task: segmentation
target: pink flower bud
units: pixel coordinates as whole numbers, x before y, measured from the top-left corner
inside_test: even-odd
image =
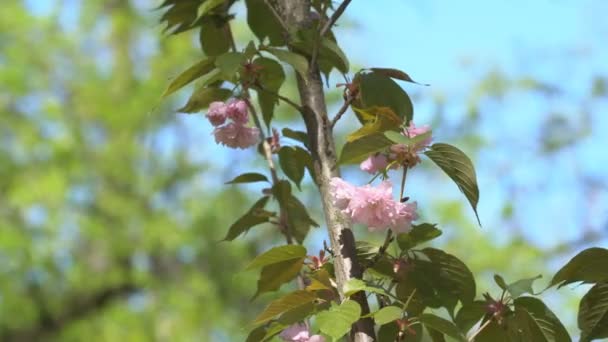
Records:
[[[236,123],[244,125],[248,123],[249,118],[248,117],[248,110],[247,103],[243,100],[234,100],[229,102],[226,109],[226,113],[227,117],[231,119]]]
[[[213,126],[217,126],[221,125],[225,122],[227,117],[226,112],[227,106],[223,102],[215,101],[210,104],[208,111],[206,115],[207,118]]]

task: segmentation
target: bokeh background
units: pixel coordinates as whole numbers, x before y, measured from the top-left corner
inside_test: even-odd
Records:
[[[196,35],[190,32],[167,38],[159,24],[158,0],[7,0],[0,7],[0,341],[242,341],[246,333],[244,327],[272,296],[264,296],[251,303],[256,275],[242,270],[251,257],[280,240],[272,227],[257,227],[244,238],[231,243],[219,242],[230,224],[249,207],[260,187],[222,185],[237,174],[264,166],[253,151],[232,151],[215,146],[210,135],[212,128],[201,116],[174,113],[190,94],[185,90],[163,102],[160,97],[169,80],[202,56]],[[435,140],[452,143],[467,152],[475,162],[481,193],[479,213],[483,225],[480,229],[465,199],[445,176],[425,162],[408,176],[407,195],[418,201],[423,220],[438,224],[445,234],[434,244],[463,259],[478,277],[478,292],[498,292],[490,278],[500,272],[508,281],[543,274],[535,289],[542,290],[554,272],[573,255],[589,245],[608,247],[608,38],[608,2],[600,0],[424,1],[354,1],[335,33],[351,60],[352,72],[362,67],[397,67],[429,87],[404,84],[414,101],[416,123],[433,125]],[[542,294],[572,332],[576,332],[576,307],[585,286],[571,286]],[[244,7],[238,4],[234,26],[240,47],[252,38],[243,21]],[[327,86],[332,108],[339,107],[341,75],[331,75]],[[299,125],[289,107],[280,107],[278,126]],[[326,236],[322,227],[306,239],[310,251],[318,250]],[[337,125],[340,136],[357,126],[350,115]],[[366,177],[354,167],[345,169],[345,178],[364,183]],[[310,185],[304,187],[302,196],[312,209],[318,204]],[[281,92],[296,99],[295,90],[285,85]],[[358,237],[381,241],[358,228]],[[320,207],[312,215],[322,223]]]

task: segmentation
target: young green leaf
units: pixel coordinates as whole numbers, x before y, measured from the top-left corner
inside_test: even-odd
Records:
[[[292,292],[282,297],[271,302],[257,318],[251,323],[256,326],[267,322],[284,313],[298,308],[314,301],[316,297],[314,293],[302,290],[297,290],[299,291]]]
[[[214,67],[215,58],[211,57],[202,60],[198,62],[184,71],[173,80],[165,91],[161,97],[164,98],[170,95],[188,84],[198,78],[204,75],[212,70]]]
[[[583,297],[580,302],[578,316],[578,326],[581,331],[581,341],[589,341],[593,339],[608,338],[608,281],[598,283],[589,290]]]
[[[304,257],[297,259],[289,259],[277,263],[269,264],[263,267],[257,283],[257,291],[252,299],[257,298],[260,294],[277,290],[284,284],[296,278],[298,275],[304,263]]]
[[[321,42],[321,46],[319,52],[321,58],[325,58],[331,62],[340,72],[344,74],[348,73],[349,67],[349,62],[346,56],[337,43],[332,40],[327,38],[323,38]]]
[[[402,122],[400,118],[388,107],[373,107],[365,109],[365,110],[353,107],[353,110],[361,117],[367,118],[367,121],[361,128],[347,136],[347,142],[352,142],[365,136],[377,133],[382,133],[388,130],[398,129]]]
[[[451,145],[442,143],[436,143],[431,146],[429,150],[424,153],[453,180],[466,197],[473,209],[479,224],[481,225],[477,211],[477,206],[479,199],[479,192],[474,167],[470,159],[462,151]]]
[[[352,324],[358,320],[361,314],[361,308],[358,303],[352,300],[345,300],[342,304],[333,306],[327,311],[323,311],[316,316],[317,321],[320,331],[334,339],[338,339],[347,334],[350,329]]]
[[[512,298],[515,299],[526,293],[535,294],[532,286],[534,281],[535,281],[543,277],[539,275],[531,278],[521,279],[516,281],[512,283],[507,286],[507,290],[511,295]]]
[[[340,164],[345,164],[358,163],[364,160],[372,154],[383,150],[392,145],[393,145],[393,142],[380,133],[368,135],[356,140],[347,143],[343,146],[339,161]]]
[[[508,287],[503,277],[497,274],[494,274],[494,277],[493,277],[496,284],[503,290],[507,290],[507,286]]]
[[[194,91],[186,104],[182,107],[176,110],[179,112],[184,113],[194,113],[204,109],[208,107],[212,102],[217,101],[224,101],[232,95],[232,91],[227,89],[221,88],[210,87],[208,88],[200,88]]]
[[[409,138],[398,132],[392,131],[384,132],[384,135],[395,143],[398,144],[402,144],[408,146],[412,146],[420,143],[426,140],[431,137],[432,133],[430,131],[416,136],[411,138]]]
[[[220,71],[223,78],[230,81],[236,80],[237,72],[239,72],[246,60],[244,54],[239,52],[226,52],[216,57],[215,61],[215,65]]]
[[[307,257],[306,256],[306,250],[303,246],[299,245],[286,245],[284,246],[275,247],[257,256],[245,269],[248,270],[274,264],[285,261],[303,258]]]
[[[257,173],[245,173],[236,177],[232,180],[224,184],[234,184],[245,183],[260,182],[264,181],[268,182],[268,181],[267,177],[261,174]]]
[[[377,325],[383,325],[396,320],[402,318],[403,314],[403,309],[399,307],[393,306],[387,306],[377,311],[373,314],[374,320]]]
[[[304,161],[298,158],[298,153],[294,147],[288,146],[282,146],[278,153],[279,157],[279,163],[282,169],[286,176],[296,184],[298,188],[300,188],[300,184],[303,178],[305,172],[305,168]]]
[[[283,62],[288,64],[292,66],[296,72],[298,72],[304,79],[308,74],[308,61],[303,56],[287,50],[280,49],[269,47],[265,48],[265,50],[271,53]]]
[[[558,285],[558,288],[576,282],[591,283],[595,283],[603,281],[608,281],[608,257],[608,249],[598,248],[590,248],[581,252],[572,259],[563,267],[557,272],[551,281],[550,286]]]
[[[264,57],[258,57],[253,62],[254,65],[260,68],[258,81],[263,88],[264,89],[258,90],[258,99],[265,124],[268,126],[273,118],[275,108],[279,101],[278,97],[274,94],[278,93],[285,79],[285,74],[282,66],[276,61],[272,59]]]
[[[408,250],[420,244],[434,239],[442,235],[442,231],[437,228],[434,224],[423,223],[419,225],[413,225],[411,230],[406,233],[402,233],[397,235],[397,242],[401,250]]]
[[[268,196],[264,196],[254,204],[248,212],[240,218],[233,224],[231,226],[224,240],[225,241],[231,241],[254,226],[263,223],[268,222],[270,217],[271,217],[270,213],[264,210],[263,209],[268,201],[269,197]]]

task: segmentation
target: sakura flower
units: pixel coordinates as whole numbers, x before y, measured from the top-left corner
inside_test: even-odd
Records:
[[[335,177],[330,180],[330,191],[332,198],[332,202],[347,216],[355,223],[367,225],[370,231],[378,231],[387,229],[391,229],[396,233],[408,231],[411,226],[411,222],[417,218],[416,209],[416,203],[402,203],[393,199],[392,192],[392,185],[390,181],[385,181],[376,187],[369,185],[358,187],[352,185],[339,178]]]
[[[309,336],[309,332],[305,324],[299,323],[291,326],[282,331],[279,336],[283,341],[294,342],[325,342],[325,337],[318,335]]]
[[[248,120],[248,112],[247,103],[243,100],[233,100],[227,104],[226,110],[226,114],[228,118],[232,119],[236,123],[238,123],[243,125],[247,124]]]
[[[244,149],[256,144],[259,140],[259,129],[254,127],[249,127],[235,123],[230,123],[223,126],[215,128],[213,133],[217,143],[225,145],[232,148],[239,148]]]
[[[224,124],[227,118],[226,113],[227,106],[222,102],[216,101],[209,104],[209,109],[206,115],[207,118],[213,126],[218,126]]]
[[[385,169],[389,163],[386,155],[380,154],[376,154],[370,156],[364,161],[360,164],[360,169],[369,173],[374,174]]]

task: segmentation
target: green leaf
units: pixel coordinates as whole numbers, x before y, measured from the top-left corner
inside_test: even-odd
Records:
[[[511,340],[511,335],[508,329],[509,326],[503,327],[499,325],[493,320],[477,335],[474,341],[477,342],[509,342],[522,341],[520,342],[528,341],[532,342],[531,340],[519,339]],[[511,324],[510,320],[507,321]]]
[[[260,68],[258,81],[265,90],[258,90],[258,99],[265,124],[268,126],[273,118],[275,108],[279,101],[278,97],[271,93],[278,93],[285,79],[285,74],[281,64],[272,59],[264,57],[258,57],[252,63]]]
[[[464,263],[454,256],[438,249],[430,248],[426,248],[421,251],[430,259],[430,262],[416,259],[413,270],[408,274],[416,284],[417,289],[426,304],[432,307],[446,307],[451,313],[459,299],[463,305],[466,305],[474,300],[476,290],[473,276],[471,272]]]
[[[442,231],[437,228],[434,224],[423,223],[419,225],[413,225],[411,230],[406,233],[401,233],[397,235],[397,242],[401,250],[408,250],[420,244],[434,239],[442,235]]]
[[[303,242],[311,226],[312,227],[319,227],[318,223],[311,218],[305,206],[294,196],[290,196],[286,204],[285,210],[287,211],[289,226],[291,230],[292,235],[299,243]]]
[[[282,146],[278,153],[279,157],[279,163],[283,171],[287,177],[291,180],[300,188],[300,184],[304,176],[305,170],[304,160],[299,159],[297,150],[295,148],[288,146]]]
[[[503,277],[497,274],[494,274],[494,280],[497,285],[503,290],[507,290],[507,286],[508,287]]]
[[[374,72],[368,73],[358,74],[355,78],[354,82],[359,85],[360,98],[352,104],[356,107],[365,108],[375,106],[391,108],[407,125],[413,116],[413,105],[408,95],[397,83],[387,76]]]
[[[308,149],[308,136],[306,132],[301,131],[293,130],[289,128],[283,128],[282,132],[283,136],[293,139],[300,142],[305,145]]]
[[[234,81],[238,73],[246,61],[244,54],[239,52],[226,52],[216,57],[215,61],[215,65],[220,71],[223,78],[230,81]]]
[[[198,11],[198,16],[199,18],[204,16],[210,12],[212,10],[221,4],[222,4],[226,1],[224,0],[206,0],[199,6]]]
[[[428,328],[431,328],[440,332],[457,340],[461,341],[465,341],[457,326],[453,323],[445,319],[435,315],[431,314],[422,314],[419,318],[422,323]]]
[[[209,88],[200,88],[194,91],[186,104],[181,108],[177,109],[178,112],[187,113],[194,113],[204,109],[208,107],[211,102],[218,101],[224,101],[232,95],[232,91],[227,89],[211,87]]]
[[[557,272],[551,281],[550,286],[558,285],[558,288],[574,282],[595,283],[608,280],[608,256],[608,249],[598,248],[590,248],[581,252],[572,259],[563,267]]]
[[[345,296],[350,296],[360,291],[365,291],[382,295],[388,295],[387,291],[380,287],[366,284],[362,279],[352,278],[344,285],[343,290]]]
[[[380,326],[379,330],[378,331],[378,341],[381,342],[391,342],[398,341],[399,328],[398,327],[396,323],[392,323],[394,324],[387,324]]]
[[[533,288],[532,289],[533,282],[543,277],[539,275],[532,278],[528,278],[519,280],[512,283],[507,286],[507,290],[511,295],[512,298],[515,299],[526,293],[535,294]]]
[[[383,150],[392,145],[393,145],[393,142],[380,133],[365,136],[352,142],[348,142],[343,146],[339,161],[340,164],[345,164],[358,163],[364,160],[372,154]]]
[[[303,321],[314,313],[315,313],[316,309],[314,302],[311,302],[293,309],[286,312],[281,315],[278,319],[280,323],[288,326],[299,322]]]
[[[228,182],[224,183],[227,184],[250,183],[255,182],[268,181],[267,177],[259,173],[245,173],[236,177],[232,180]]]
[[[299,245],[287,245],[275,247],[257,256],[245,269],[248,270],[265,266],[275,264],[280,262],[298,259],[306,257],[306,250],[303,246]]]
[[[345,300],[342,304],[333,306],[327,311],[323,311],[316,316],[317,321],[320,331],[334,339],[339,339],[350,331],[351,325],[357,321],[361,314],[361,309],[358,303],[352,300]]]
[[[246,0],[247,14],[247,22],[250,29],[261,42],[266,38],[268,38],[271,45],[277,46],[278,45],[284,45],[285,41],[283,34],[283,29],[281,25],[265,2],[264,0]]]
[[[402,318],[403,314],[403,309],[399,307],[393,306],[387,306],[377,311],[373,314],[375,323],[378,325],[383,325],[396,320]]]
[[[593,339],[608,338],[608,281],[604,281],[596,284],[584,295],[580,302],[578,316],[578,326],[581,331],[581,341],[589,341]]]
[[[515,308],[525,309],[528,312],[540,329],[541,333],[545,336],[546,341],[557,342],[570,342],[571,339],[567,331],[563,325],[551,310],[539,299],[532,297],[520,297],[514,300]]]
[[[406,73],[398,69],[390,68],[370,68],[370,70],[375,71],[373,72],[379,73],[392,78],[416,84],[427,86],[429,86],[429,84],[423,84],[415,81]]]
[[[447,174],[456,184],[468,200],[473,209],[479,224],[481,225],[477,211],[477,204],[479,200],[479,192],[474,167],[470,159],[460,150],[455,147],[448,144],[436,143],[431,146],[429,151],[424,153]]]
[[[402,144],[408,146],[412,146],[420,143],[426,140],[431,137],[432,133],[431,131],[416,136],[411,138],[409,138],[398,132],[392,131],[388,131],[384,133],[387,138],[398,144]]]
[[[475,301],[462,307],[458,312],[455,319],[456,324],[462,332],[466,333],[478,322],[483,318],[486,313],[486,303],[483,301]]]
[[[203,52],[208,56],[217,56],[229,51],[230,47],[230,38],[227,34],[229,28],[227,22],[213,19],[212,17],[202,21],[199,38]]]
[[[270,216],[269,213],[263,210],[269,198],[268,196],[264,196],[253,205],[250,210],[235,222],[229,229],[224,241],[232,241],[241,234],[247,231],[252,227],[259,224],[263,223],[268,222]]]
[[[382,133],[388,130],[394,129],[398,129],[402,123],[400,118],[388,107],[373,107],[365,109],[354,108],[352,109],[361,117],[369,118],[368,120],[361,128],[347,136],[347,142],[352,142],[365,136],[377,133]]]
[[[446,342],[445,338],[443,333],[428,326],[426,326],[427,331],[428,331],[431,338],[432,342]]]
[[[207,58],[198,62],[184,71],[173,80],[165,91],[161,97],[164,98],[170,95],[188,84],[198,78],[204,75],[209,72],[214,68],[215,58]]]
[[[263,324],[271,320],[280,315],[303,306],[314,301],[317,297],[313,293],[302,290],[298,290],[273,301],[265,308],[263,312],[258,315],[252,324],[257,325]]]
[[[322,38],[321,45],[319,51],[320,58],[324,58],[330,61],[332,65],[336,67],[340,72],[344,74],[348,73],[349,69],[349,62],[346,56],[337,43],[327,38]]]
[[[298,72],[303,78],[307,77],[308,73],[308,61],[303,56],[287,50],[278,49],[276,48],[269,47],[264,49],[271,53],[283,62],[288,64],[292,66],[296,72]]]
[[[296,278],[298,275],[304,263],[304,257],[297,259],[290,259],[275,263],[269,264],[263,267],[257,283],[257,291],[252,299],[257,298],[260,294],[278,290],[280,286]]]

